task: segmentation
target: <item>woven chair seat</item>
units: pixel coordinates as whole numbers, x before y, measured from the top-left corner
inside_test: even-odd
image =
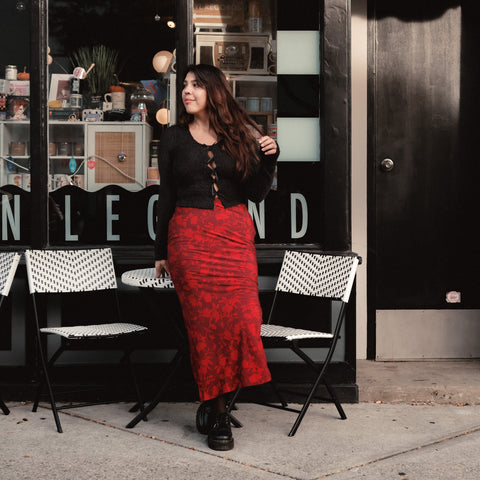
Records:
[[[139,325],[127,323],[113,323],[109,324],[87,325],[82,326],[62,327],[40,328],[41,333],[47,333],[56,334],[70,339],[81,338],[112,338],[131,333],[147,330],[147,328]]]
[[[276,338],[283,338],[290,341],[295,340],[301,339],[320,338],[331,338],[334,336],[330,333],[327,333],[300,329],[276,325],[268,324],[261,324],[261,337]]]

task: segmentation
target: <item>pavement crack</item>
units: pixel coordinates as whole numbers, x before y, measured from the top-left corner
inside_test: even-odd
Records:
[[[468,430],[452,435],[421,445],[407,449],[367,462],[332,472],[316,477],[311,480],[320,480],[326,478],[331,477],[335,475],[358,469],[406,454],[436,445],[475,433],[480,431],[480,425]]]

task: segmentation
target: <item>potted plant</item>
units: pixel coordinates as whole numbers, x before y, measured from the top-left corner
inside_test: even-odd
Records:
[[[87,69],[93,64],[95,65],[89,72],[84,81],[87,93],[90,97],[90,107],[95,108],[99,108],[103,99],[103,95],[108,92],[110,86],[114,80],[114,75],[117,69],[119,51],[103,45],[97,45],[93,46],[84,46],[72,53],[72,63],[77,66]]]

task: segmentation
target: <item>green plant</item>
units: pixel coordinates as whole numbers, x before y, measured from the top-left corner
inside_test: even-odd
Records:
[[[91,65],[95,64],[86,77],[85,82],[90,93],[106,93],[114,80],[114,75],[117,69],[119,52],[104,45],[96,45],[94,46],[87,46],[81,47],[72,54],[71,60],[74,65],[88,70]]]

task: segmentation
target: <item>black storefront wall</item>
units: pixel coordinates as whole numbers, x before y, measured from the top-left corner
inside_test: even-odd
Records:
[[[292,12],[287,1],[278,0],[277,29],[295,30],[321,29],[321,72],[316,93],[321,99],[312,103],[320,108],[321,128],[321,161],[310,164],[283,163],[279,167],[278,189],[271,192],[264,205],[251,205],[256,220],[259,267],[260,273],[271,275],[278,271],[284,248],[321,248],[325,250],[344,251],[351,248],[350,217],[350,102],[349,35],[350,1],[309,2]],[[11,194],[10,206],[3,210],[7,227],[2,233],[1,243],[7,248],[92,245],[111,245],[120,272],[132,268],[151,265],[154,216],[155,186],[133,193],[116,186],[107,187],[97,192],[86,192],[75,187],[65,187],[49,194],[47,184],[48,172],[47,71],[47,19],[48,1],[33,0],[31,4],[31,152],[32,192],[26,192],[16,187],[5,187],[6,193]],[[355,381],[355,311],[350,307],[346,327],[345,361],[336,363],[335,383],[346,385],[343,398],[357,400]],[[193,43],[192,24],[192,0],[182,0],[177,3],[178,18],[177,47],[178,69],[193,60],[188,54]],[[279,90],[306,79],[278,78]],[[124,309],[133,302],[130,292],[124,295]],[[304,228],[305,214],[308,218],[307,226],[300,239],[294,235]],[[262,299],[263,308],[268,308],[270,298],[266,293]],[[280,364],[280,371],[287,371]]]

